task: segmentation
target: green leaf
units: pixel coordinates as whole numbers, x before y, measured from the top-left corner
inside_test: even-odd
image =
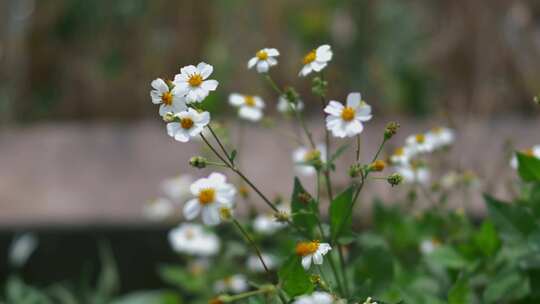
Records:
[[[349,232],[351,228],[352,224],[352,203],[353,189],[354,188],[350,187],[338,195],[332,202],[329,209],[330,218],[331,236],[332,240],[336,240],[342,235]]]
[[[180,299],[176,293],[169,291],[138,291],[126,295],[122,297],[111,302],[110,304],[179,304],[181,303]]]
[[[232,151],[230,157],[230,159],[233,163],[237,155],[237,151],[236,149]]]
[[[203,290],[207,287],[207,283],[204,276],[196,276],[191,274],[184,269],[186,268],[182,266],[172,265],[163,265],[158,268],[159,274],[163,281],[174,286],[178,286],[187,291],[195,293],[199,292]]]
[[[456,269],[465,267],[468,261],[456,251],[456,250],[449,246],[441,246],[437,248],[432,252],[428,255],[429,261],[430,260],[436,264],[441,265],[448,268],[456,268]]]
[[[540,182],[540,159],[533,156],[526,155],[520,152],[517,152],[518,168],[518,172],[521,178],[525,181],[530,182],[534,181],[535,182]]]
[[[469,286],[468,281],[467,279],[461,278],[452,286],[449,292],[448,299],[448,303],[451,304],[468,304],[472,302],[471,299],[471,290]]]
[[[292,297],[303,294],[312,292],[314,288],[309,275],[301,265],[301,258],[296,255],[292,255],[281,268],[278,272],[278,275],[283,289],[288,295]]]
[[[500,246],[501,242],[498,235],[494,225],[490,220],[485,220],[480,228],[480,230],[474,234],[473,239],[476,246],[478,250],[488,257],[493,256]]]
[[[521,205],[505,203],[497,200],[495,198],[485,195],[485,199],[487,203],[489,215],[497,227],[508,234],[515,236],[517,234],[522,236],[526,236],[537,228],[535,217],[531,214],[530,210]]]
[[[361,256],[355,266],[355,281],[361,284],[371,292],[371,294],[376,294],[377,292],[390,285],[394,277],[394,261],[393,257],[387,249],[383,247],[373,247],[366,250]]]
[[[53,302],[47,297],[45,293],[33,287],[28,285],[18,277],[13,276],[8,278],[5,287],[6,301],[7,303],[28,304],[40,303],[41,304],[48,304]]]
[[[317,225],[318,221],[318,204],[304,188],[298,178],[295,178],[294,183],[293,193],[291,199],[292,221],[301,228],[306,230],[311,237],[313,237],[313,232]]]
[[[516,271],[507,271],[500,273],[490,281],[483,293],[483,298],[485,303],[502,303],[521,298],[530,291],[530,286],[526,278]]]

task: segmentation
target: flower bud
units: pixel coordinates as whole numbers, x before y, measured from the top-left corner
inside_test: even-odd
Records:
[[[176,118],[172,112],[167,112],[167,114],[166,112],[164,116],[163,114],[163,121],[165,121],[167,123],[174,122]]]
[[[201,169],[206,167],[207,163],[207,159],[201,156],[196,156],[191,158],[190,157],[189,164],[192,166]]]
[[[360,176],[362,172],[362,165],[358,163],[351,165],[349,169],[349,173],[350,177],[354,178]]]
[[[292,87],[286,87],[285,90],[284,94],[287,101],[293,104],[296,104],[300,97],[297,91]]]
[[[387,177],[387,181],[392,187],[395,186],[399,185],[403,180],[403,176],[398,173],[394,173]]]
[[[290,217],[288,213],[283,211],[279,211],[275,213],[274,212],[274,217],[277,222],[285,223],[289,221]]]
[[[312,83],[312,91],[315,95],[320,96],[325,96],[327,88],[328,82],[324,80],[320,77],[314,77]]]
[[[232,219],[233,215],[233,211],[231,208],[227,207],[223,207],[219,209],[220,218],[224,221],[228,221]]]
[[[249,188],[245,186],[240,186],[238,189],[238,191],[239,195],[243,198],[248,198],[249,196]]]
[[[168,79],[167,78],[166,83],[169,88],[169,90],[173,90],[173,89],[175,86],[174,82],[172,80]]]
[[[394,136],[396,134],[400,127],[400,124],[395,122],[389,122],[386,127],[384,133],[384,138],[387,140]]]
[[[369,165],[369,170],[372,171],[376,172],[380,172],[384,170],[386,166],[386,162],[382,160],[376,160]]]

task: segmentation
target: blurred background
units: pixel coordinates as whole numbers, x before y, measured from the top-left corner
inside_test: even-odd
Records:
[[[229,92],[261,95],[267,102],[266,114],[275,115],[276,96],[255,72],[246,70],[246,61],[264,46],[280,49],[279,65],[270,72],[280,85],[294,85],[303,96],[310,122],[319,138],[321,133],[319,105],[310,92],[310,80],[297,78],[303,54],[321,44],[330,43],[334,51],[334,60],[324,73],[330,83],[329,98],[341,100],[351,91],[360,91],[374,109],[375,117],[364,133],[366,156],[375,149],[386,121],[395,120],[403,125],[395,146],[409,133],[424,131],[436,125],[449,125],[458,131],[457,143],[452,155],[455,165],[497,181],[485,186],[503,196],[507,193],[500,185],[501,168],[508,165],[508,148],[524,148],[540,142],[540,120],[532,98],[540,92],[540,2],[533,0],[392,0],[338,1],[288,0],[259,1],[237,0],[220,1],[66,0],[46,1],[24,0],[0,0],[0,208],[0,222],[9,240],[12,231],[50,227],[81,227],[95,237],[95,227],[143,226],[141,211],[148,200],[159,196],[162,180],[184,173],[203,175],[187,167],[187,160],[200,151],[197,144],[180,145],[169,138],[149,96],[150,81],[158,77],[172,79],[182,66],[204,61],[214,65],[214,77],[221,85],[205,102],[214,117],[235,130],[235,111],[226,103]],[[260,125],[250,125],[245,131],[244,149],[239,153],[248,173],[270,194],[289,193],[293,176],[290,152],[295,146],[276,133],[268,132]],[[388,189],[382,186],[370,195],[384,197]],[[335,177],[339,184],[347,181],[346,172]],[[465,206],[481,214],[483,206]]]

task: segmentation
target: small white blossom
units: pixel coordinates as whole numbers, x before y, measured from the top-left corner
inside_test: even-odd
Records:
[[[455,137],[454,132],[453,130],[445,127],[437,127],[435,128],[434,128],[428,132],[426,134],[427,141],[431,142],[433,149],[437,149],[445,147],[451,145],[454,141]]]
[[[226,178],[223,174],[217,173],[212,173],[206,178],[202,178],[194,182],[190,187],[190,192],[196,197],[188,201],[184,207],[183,212],[186,219],[191,220],[202,214],[202,220],[205,225],[216,225],[221,222],[220,213],[220,209],[225,208],[232,208],[233,206],[236,190],[232,184],[226,183]]]
[[[536,158],[540,159],[540,145],[536,145],[531,148],[526,149],[521,151],[520,152],[526,155],[535,157]],[[518,167],[518,162],[517,158],[516,153],[514,153],[510,162],[510,164],[513,169],[517,169]]]
[[[317,241],[313,241],[309,242],[301,242],[296,245],[296,254],[302,258],[301,263],[303,267],[307,270],[311,267],[312,262],[317,265],[321,265],[323,262],[323,256],[327,254],[331,250],[331,246],[327,243],[320,243]]]
[[[183,223],[169,232],[168,237],[170,244],[175,252],[198,256],[210,256],[214,255],[219,251],[220,245],[220,240],[214,233],[207,231],[200,225],[191,223]]]
[[[143,207],[143,215],[150,220],[155,221],[162,221],[174,215],[175,209],[173,203],[169,199],[163,198],[159,198],[150,201]]]
[[[168,135],[172,137],[177,141],[184,142],[188,142],[190,138],[198,136],[203,130],[205,126],[207,126],[210,121],[210,113],[205,111],[200,113],[193,108],[189,108],[187,111],[183,111],[178,113],[174,115],[175,119],[179,120],[179,122],[171,122],[167,124],[167,131]]]
[[[346,106],[337,101],[330,101],[324,110],[328,115],[326,118],[326,126],[328,130],[332,132],[333,136],[341,138],[354,136],[361,133],[363,130],[363,122],[369,121],[372,117],[371,112],[371,107],[361,99],[361,94],[356,92],[348,94],[347,99]]]
[[[193,177],[189,175],[184,174],[175,177],[164,180],[160,185],[163,192],[171,199],[177,201],[181,201],[187,198],[190,194],[190,189],[189,191],[190,186],[193,181]]]
[[[405,165],[396,167],[396,171],[403,176],[403,181],[407,183],[414,183],[425,184],[429,183],[430,173],[429,169],[425,166],[421,166],[413,164]]]
[[[265,213],[264,214],[260,214],[254,219],[253,224],[253,229],[258,233],[265,235],[270,235],[281,229],[287,225],[286,223],[277,221],[273,213]],[[277,209],[281,212],[288,213],[290,212],[289,208],[282,204],[277,206]]]
[[[214,91],[218,85],[218,81],[214,80],[210,80],[206,79],[213,73],[213,67],[206,63],[202,62],[195,66],[191,65],[183,67],[180,74],[175,75],[173,83],[175,84],[175,89],[185,95],[186,101],[188,103],[197,102],[201,102],[208,96],[210,91]]]
[[[325,145],[321,144],[317,144],[315,149],[308,147],[299,147],[293,151],[293,158],[295,170],[300,174],[306,176],[312,176],[316,173],[316,169],[309,162],[320,159],[324,163],[327,157]]]
[[[312,71],[319,72],[323,70],[327,66],[328,62],[332,59],[333,54],[330,45],[322,45],[306,54],[303,58],[303,65],[304,65],[299,73],[299,76],[305,76],[309,75]]]
[[[430,254],[441,245],[440,241],[434,238],[432,238],[430,239],[421,240],[423,241],[420,243],[420,252],[425,255],[429,255]]]
[[[159,77],[151,82],[152,89],[150,93],[152,103],[156,104],[160,104],[159,113],[160,116],[164,116],[165,114],[170,112],[174,114],[186,109],[186,105],[184,96],[179,91],[176,87],[171,90],[164,80]]]
[[[231,276],[224,278],[215,282],[214,287],[214,291],[217,293],[229,292],[236,293],[241,293],[247,291],[249,287],[247,279],[244,275],[236,274]]]
[[[22,267],[28,260],[32,254],[36,249],[38,245],[38,238],[32,233],[26,233],[15,236],[9,247],[8,260],[10,264],[15,267]]]
[[[252,121],[259,121],[263,116],[263,111],[262,111],[265,106],[264,101],[259,96],[245,95],[234,93],[229,96],[229,103],[234,106],[238,108],[238,114],[241,118]]]
[[[294,304],[328,304],[335,303],[335,300],[331,294],[324,292],[316,291],[309,295],[303,295],[297,298],[293,303]]]
[[[277,58],[275,58],[279,56],[279,51],[274,48],[263,48],[256,53],[255,57],[251,58],[248,62],[248,69],[252,69],[255,65],[258,73],[264,73],[268,72],[269,68],[273,66],[277,65]]]
[[[294,103],[289,102],[285,96],[280,96],[278,100],[277,106],[277,110],[282,113],[290,113],[296,111],[302,111],[304,107],[304,103],[300,100],[298,100]]]
[[[250,256],[249,256],[246,263],[246,267],[250,270],[254,272],[262,272],[266,271],[262,263],[257,255],[252,255]],[[274,269],[276,266],[276,257],[273,255],[262,253],[261,256],[264,261],[266,266],[270,270]]]
[[[390,162],[394,165],[406,165],[409,163],[410,159],[413,154],[410,148],[406,147],[398,147],[390,157]]]
[[[411,135],[406,138],[406,144],[408,149],[410,149],[412,155],[418,154],[432,152],[434,148],[434,146],[432,141],[430,137],[429,137],[424,134],[413,134],[415,135]]]

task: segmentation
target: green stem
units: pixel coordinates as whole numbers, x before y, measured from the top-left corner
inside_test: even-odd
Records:
[[[233,223],[238,229],[247,241],[254,249],[265,270],[269,275],[271,274],[262,256],[261,252],[258,247],[254,241],[236,219],[233,218],[232,221]]]
[[[349,282],[348,277],[346,271],[346,266],[343,252],[342,247],[338,244],[335,245],[339,247],[338,248],[339,258],[342,269],[342,273],[344,281],[342,282],[344,283],[346,296],[349,297],[350,295],[349,286]]]
[[[226,149],[219,138],[214,131],[212,127],[211,127],[209,123],[207,126],[210,131],[212,135],[227,158],[230,162],[230,164],[234,166],[234,161],[231,156]]]

